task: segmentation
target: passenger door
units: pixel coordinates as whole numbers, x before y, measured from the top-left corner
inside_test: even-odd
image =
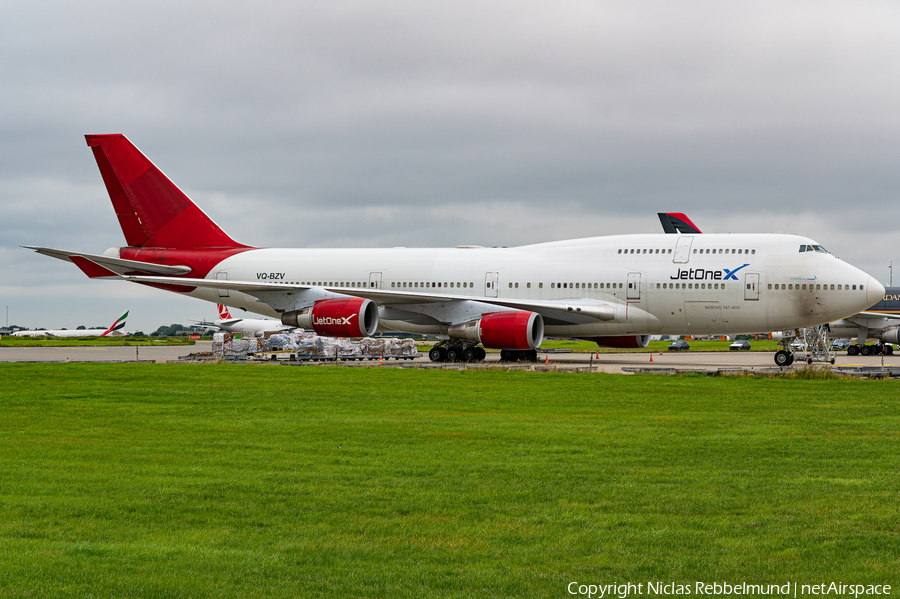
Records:
[[[229,297],[229,293],[228,289],[217,288],[218,297]],[[227,272],[223,271],[219,271],[221,272],[217,272],[216,277],[219,280],[227,280]]]
[[[745,300],[759,300],[759,273],[745,273]]]
[[[378,289],[382,288],[382,272],[371,272],[369,276],[369,288]]]
[[[693,240],[693,236],[683,236],[678,238],[673,263],[688,263],[689,261],[691,248]]]
[[[641,273],[628,273],[627,278],[627,290],[626,299],[640,299],[640,295]]]
[[[499,273],[495,272],[487,272],[485,278],[485,297],[498,297],[499,277]]]

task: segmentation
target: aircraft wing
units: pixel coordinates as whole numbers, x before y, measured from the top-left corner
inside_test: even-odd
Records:
[[[111,277],[131,274],[144,273],[163,275],[178,275],[190,272],[191,268],[184,266],[170,266],[98,255],[49,248],[26,246],[21,246],[27,249],[34,249],[37,253],[74,263],[91,278]]]
[[[422,292],[399,291],[361,288],[323,287],[315,287],[333,293],[369,299],[381,305],[404,306],[464,301],[469,301],[540,313],[542,316],[563,322],[582,323],[594,320],[608,321],[615,320],[619,303],[574,298],[567,300],[527,300]],[[308,290],[314,287],[280,283],[175,277],[125,276],[126,280],[140,283],[177,285],[235,290],[264,300],[266,294]]]
[[[857,317],[879,318],[883,318],[895,320],[900,320],[900,314],[887,313],[875,312],[870,312],[861,312],[847,318],[848,320],[852,320]]]

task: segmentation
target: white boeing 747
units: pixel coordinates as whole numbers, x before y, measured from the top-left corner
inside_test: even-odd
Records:
[[[790,329],[828,323],[862,311],[880,300],[885,290],[874,278],[825,251],[816,241],[801,236],[774,234],[640,234],[586,238],[506,248],[280,249],[251,247],[234,241],[121,134],[87,136],[128,245],[109,249],[101,255],[34,247],[37,252],[74,263],[89,277],[122,279],[280,319],[283,324],[314,330],[318,335],[356,337],[373,335],[377,330],[439,335],[442,340],[429,354],[433,361],[483,359],[484,347],[500,349],[503,359],[534,359],[544,335],[589,339],[604,347],[644,348],[653,334],[731,334]]]

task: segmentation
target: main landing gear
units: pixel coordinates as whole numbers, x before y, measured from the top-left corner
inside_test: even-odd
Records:
[[[456,342],[452,343],[447,341],[441,341],[429,351],[429,357],[432,362],[440,363],[443,362],[471,362],[482,361],[486,358],[486,353],[484,349],[473,345]]]
[[[854,344],[847,348],[847,352],[849,356],[863,355],[863,356],[884,354],[885,355],[893,355],[893,346],[889,344],[864,345],[862,346]]]

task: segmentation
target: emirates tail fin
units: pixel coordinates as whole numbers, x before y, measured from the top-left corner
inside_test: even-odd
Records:
[[[184,249],[207,248],[241,248],[248,247],[233,240],[217,225],[123,135],[119,134],[86,135],[87,146],[91,147],[128,245],[134,247],[158,247]]]
[[[100,335],[102,337],[123,329],[125,325],[126,319],[129,313],[127,310],[123,315],[118,318],[105,332]]]

